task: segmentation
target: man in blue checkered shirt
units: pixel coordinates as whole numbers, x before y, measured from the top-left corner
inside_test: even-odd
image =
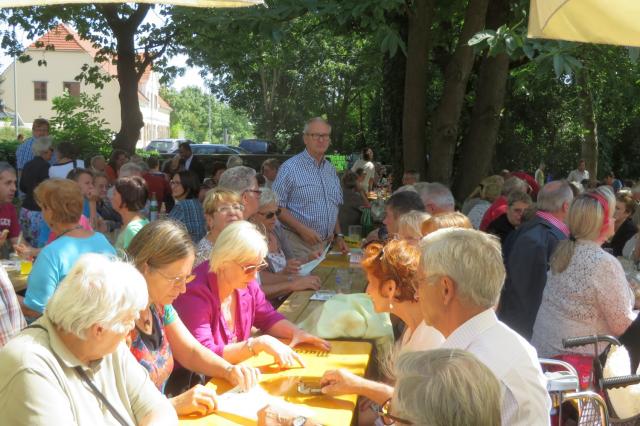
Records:
[[[306,149],[288,160],[281,167],[271,188],[277,193],[282,212],[279,218],[283,224],[285,233],[294,256],[304,260],[314,253],[321,251],[326,244],[335,238],[339,248],[344,252],[347,250],[337,217],[339,208],[343,201],[341,185],[334,166],[324,156],[330,144],[331,126],[324,119],[317,117],[306,122],[303,132],[303,138]]]
[[[32,147],[35,139],[49,135],[49,123],[46,119],[38,118],[33,121],[32,128],[32,136],[19,145],[16,151],[16,166],[19,180],[21,176],[22,170],[26,164],[34,158],[34,153]]]

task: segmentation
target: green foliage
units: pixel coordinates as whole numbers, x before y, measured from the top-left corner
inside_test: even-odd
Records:
[[[16,151],[20,143],[14,139],[6,139],[2,138],[0,141],[0,160],[6,161],[15,166],[16,162]]]
[[[227,128],[228,142],[237,146],[240,140],[253,137],[253,126],[244,112],[230,107],[223,103],[216,100],[214,96],[203,93],[199,87],[187,87],[179,91],[168,88],[161,89],[161,96],[167,100],[172,107],[171,118],[171,137],[191,139],[195,142],[208,141],[214,143],[223,143],[223,129]],[[209,135],[209,104],[211,108],[211,135]]]
[[[57,142],[64,141],[71,142],[76,146],[81,157],[87,157],[97,154],[109,155],[111,150],[110,143],[114,134],[108,129],[106,120],[99,118],[102,108],[99,101],[101,94],[90,95],[82,92],[79,97],[73,97],[66,91],[63,96],[57,97],[52,100],[55,115],[50,121],[51,129],[50,133]]]

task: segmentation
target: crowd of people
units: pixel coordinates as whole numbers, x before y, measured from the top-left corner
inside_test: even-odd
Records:
[[[217,409],[217,393],[203,384],[213,376],[246,390],[260,381],[260,371],[241,362],[264,351],[283,369],[305,365],[294,347],[303,342],[328,352],[331,344],[288,321],[276,308],[293,292],[320,289],[320,277],[299,275],[301,265],[317,257],[329,243],[344,254],[348,251],[343,232],[359,223],[377,188],[389,189],[391,177],[375,163],[370,147],[341,177],[325,156],[331,141],[331,125],[322,118],[312,118],[303,127],[304,150],[281,164],[276,159],[266,159],[259,172],[233,157],[229,164],[215,163],[209,176],[187,143],[180,145],[179,154],[162,164],[156,156],[145,160],[115,149],[109,159],[95,155],[86,169],[71,144],[51,140],[46,120],[34,121],[33,136],[19,145],[16,168],[0,161],[0,242],[34,263],[24,295],[16,295],[5,270],[0,270],[0,405],[10,424],[91,423],[100,418],[116,424],[175,424],[179,415],[209,414]],[[384,220],[364,238],[362,266],[375,312],[391,314],[397,336],[380,377],[362,378],[342,369],[326,371],[320,382],[324,395],[358,394],[359,424],[469,425],[548,425],[551,402],[538,358],[593,355],[561,346],[562,338],[606,333],[634,343],[637,317],[634,294],[617,256],[640,260],[638,229],[640,187],[626,187],[610,173],[602,183],[593,184],[582,160],[566,180],[545,181],[543,163],[533,177],[520,171],[487,177],[459,207],[447,185],[420,181],[419,173],[407,170],[398,189],[384,202]],[[258,415],[261,425],[317,425],[315,419],[299,417],[281,407],[266,406]],[[19,213],[12,203],[19,196]]]

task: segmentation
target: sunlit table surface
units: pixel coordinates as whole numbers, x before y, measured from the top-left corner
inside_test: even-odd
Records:
[[[366,276],[360,266],[356,264],[349,264],[349,258],[345,255],[328,255],[326,259],[316,268],[313,270],[312,274],[320,277],[322,284],[321,289],[326,290],[335,290],[336,284],[336,271],[339,269],[349,269],[351,275],[352,281],[350,293],[361,293],[365,291],[366,287]],[[285,316],[288,320],[294,323],[298,323],[305,319],[313,310],[325,302],[319,301],[311,301],[310,298],[316,291],[299,291],[291,294],[283,303],[279,308],[278,312]]]
[[[313,412],[313,419],[324,425],[347,426],[351,425],[356,407],[357,395],[346,395],[338,397],[331,397],[324,395],[303,395],[298,393],[297,385],[300,380],[306,383],[318,383],[324,372],[329,369],[344,368],[357,375],[364,376],[371,356],[372,346],[369,342],[331,341],[331,351],[327,353],[310,346],[301,345],[296,350],[304,360],[306,367],[282,370],[275,364],[271,356],[263,353],[244,362],[246,364],[259,368],[262,373],[260,386],[272,396]],[[224,406],[218,412],[205,417],[182,417],[179,422],[181,426],[205,425],[227,426],[225,425],[255,425],[256,421],[249,418],[256,413],[247,407],[247,418],[224,412]],[[206,386],[215,386],[219,394],[226,392],[232,387],[225,380],[214,379]]]
[[[28,274],[21,274],[20,269],[20,262],[11,260],[2,260],[2,266],[6,270],[16,292],[26,289],[27,284]]]

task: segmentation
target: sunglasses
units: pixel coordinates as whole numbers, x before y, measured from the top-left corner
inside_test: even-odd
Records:
[[[382,421],[384,425],[392,425],[397,424],[410,425],[414,424],[412,422],[393,415],[390,413],[391,409],[391,398],[382,405],[378,411],[378,415],[380,416]]]
[[[260,212],[258,213],[263,216],[267,219],[272,219],[274,216],[279,217],[281,213],[281,209],[279,208],[275,211],[270,212],[266,213]]]
[[[239,264],[239,265],[243,270],[244,273],[248,275],[256,273],[261,271],[268,267],[268,263],[263,260],[260,264],[256,265],[250,265],[244,266]]]

